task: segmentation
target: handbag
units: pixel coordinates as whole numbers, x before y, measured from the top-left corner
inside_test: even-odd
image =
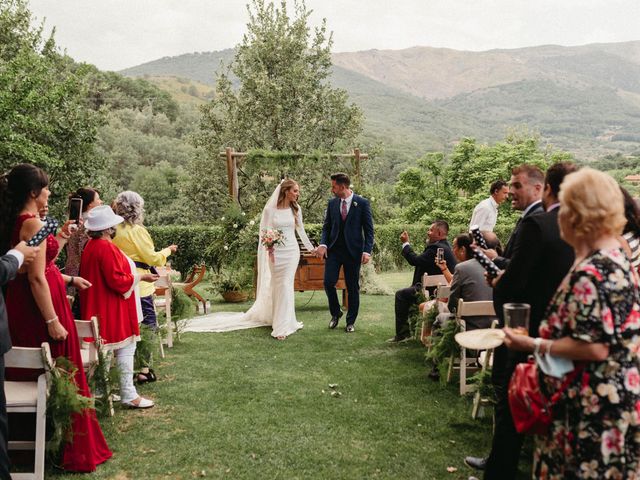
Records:
[[[552,414],[552,409],[569,385],[583,369],[584,365],[578,365],[572,372],[568,373],[559,389],[549,399],[541,392],[539,383],[538,366],[533,358],[527,362],[518,364],[510,380],[508,390],[508,400],[515,428],[519,433],[537,435],[543,435],[547,433],[553,419]]]

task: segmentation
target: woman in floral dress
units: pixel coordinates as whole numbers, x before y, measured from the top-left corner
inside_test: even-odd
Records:
[[[559,220],[562,237],[576,250],[576,260],[572,269],[559,288],[546,313],[546,319],[540,327],[540,339],[515,334],[511,329],[505,328],[507,347],[519,350],[535,351],[573,360],[576,368],[581,368],[553,409],[553,422],[547,435],[537,437],[534,459],[533,478],[546,479],[640,479],[640,364],[638,354],[640,350],[640,300],[637,277],[617,239],[625,223],[622,195],[616,182],[606,174],[587,168],[567,176],[561,188]],[[540,384],[543,392],[548,398],[559,390],[564,379],[548,376],[540,371]]]

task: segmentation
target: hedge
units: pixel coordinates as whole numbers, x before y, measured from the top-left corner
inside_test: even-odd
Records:
[[[229,241],[222,226],[154,226],[147,227],[158,249],[174,243],[178,245],[178,252],[169,258],[173,268],[179,270],[185,276],[194,265],[203,263],[216,271],[226,264],[224,250],[219,247]],[[415,224],[387,224],[375,226],[375,241],[373,253],[373,259],[377,269],[384,271],[393,270],[406,267],[407,265],[401,254],[399,235],[404,230],[408,230],[413,245],[422,245],[426,238],[428,225]],[[305,229],[312,242],[319,242],[322,226],[319,224],[306,224]],[[450,227],[450,242],[459,233],[467,231],[467,225],[456,225]],[[502,227],[495,230],[504,246],[510,233],[510,229]],[[255,231],[256,244],[253,248],[257,248],[258,226],[247,227]]]

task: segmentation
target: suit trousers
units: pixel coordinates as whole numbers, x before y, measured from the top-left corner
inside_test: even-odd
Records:
[[[6,409],[6,399],[4,390],[5,370],[4,355],[0,355],[0,480],[11,480],[10,469],[10,462],[8,452],[8,417]]]
[[[419,290],[418,284],[410,287],[398,290],[395,295],[395,313],[396,337],[401,338],[410,336],[410,327],[408,321],[409,313],[411,306],[417,304],[417,294]]]
[[[495,390],[496,402],[494,411],[495,419],[495,425],[491,451],[485,467],[484,480],[515,480],[517,473],[520,454],[524,440],[524,436],[516,431],[508,402],[508,385],[516,365],[521,359],[513,358],[505,346],[496,348],[492,373],[492,382]]]
[[[340,268],[342,267],[344,271],[344,276],[348,294],[348,310],[346,318],[347,325],[351,325],[355,323],[358,314],[359,306],[359,278],[360,274],[361,258],[355,259],[351,256],[345,248],[329,250],[327,258],[325,262],[324,281],[324,288],[328,299],[330,312],[332,316],[338,316],[340,313],[340,305],[335,286],[339,277]]]

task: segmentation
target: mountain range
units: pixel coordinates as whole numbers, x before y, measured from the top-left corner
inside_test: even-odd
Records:
[[[449,150],[461,137],[473,137],[483,142],[499,141],[512,129],[525,129],[539,134],[543,142],[553,147],[574,153],[580,160],[593,160],[612,153],[637,154],[640,150],[640,41],[632,42],[563,47],[554,45],[476,52],[418,46],[402,50],[373,50],[333,54],[332,84],[347,91],[351,100],[361,107],[365,115],[364,145],[382,145],[384,157],[397,168],[429,151]],[[174,57],[166,57],[120,71],[123,75],[146,78],[178,97],[194,93],[194,101],[204,101],[215,82],[216,72],[233,60],[234,50],[186,54]]]

